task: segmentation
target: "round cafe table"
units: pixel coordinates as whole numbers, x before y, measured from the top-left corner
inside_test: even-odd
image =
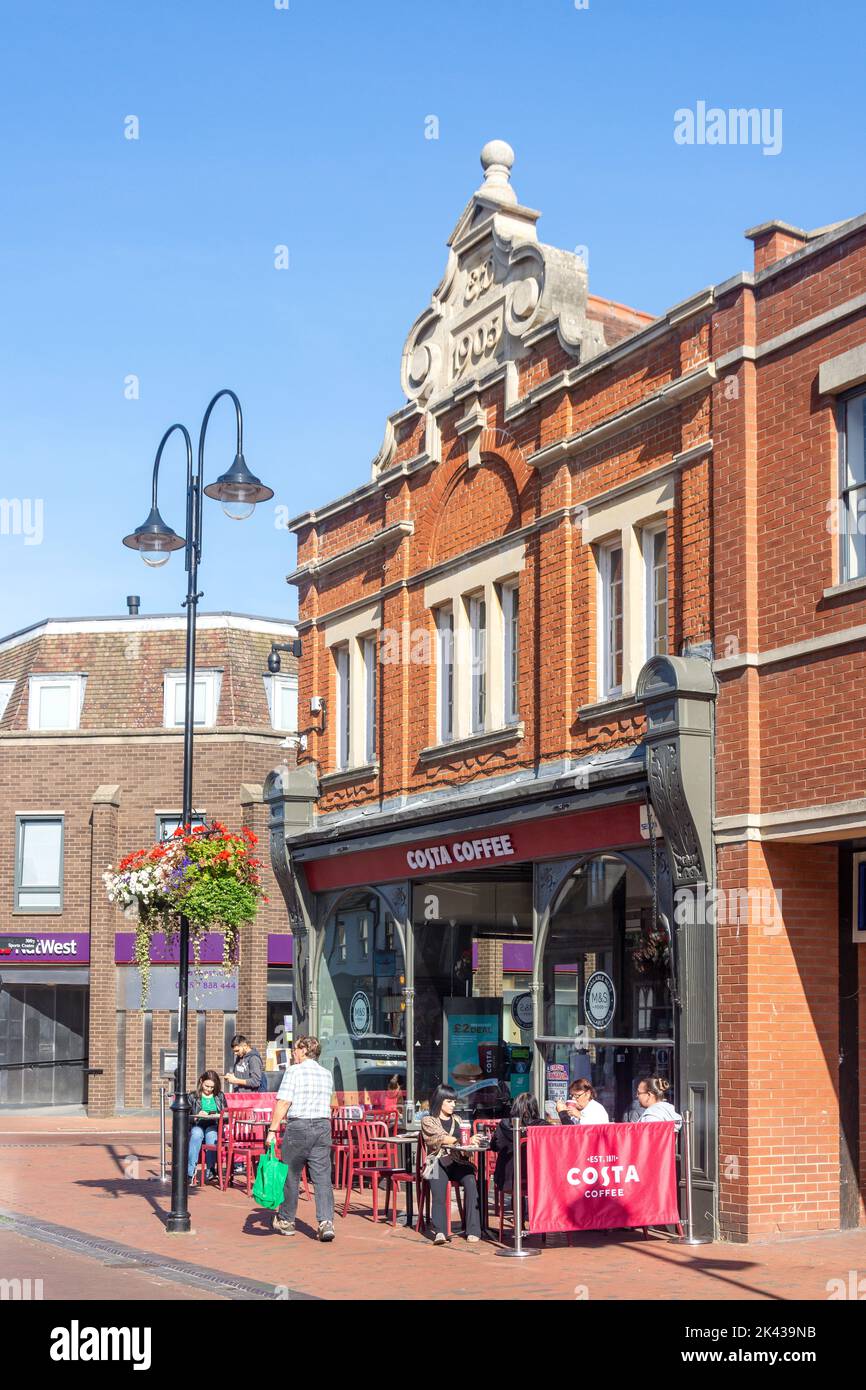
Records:
[[[487,1171],[487,1157],[491,1147],[487,1146],[461,1150],[461,1157],[469,1161],[477,1161],[480,1224],[483,1238],[487,1236],[489,1228],[489,1217]],[[388,1143],[405,1148],[404,1171],[414,1176],[414,1149],[418,1147],[419,1131],[377,1138],[377,1143]],[[414,1224],[413,1183],[406,1183],[406,1212],[401,1224],[405,1224],[409,1230]]]
[[[383,1137],[377,1137],[376,1143],[392,1144],[401,1148],[404,1166],[402,1170],[414,1178],[414,1152],[417,1147],[420,1131],[416,1131]],[[406,1198],[406,1211],[401,1224],[405,1224],[408,1230],[414,1226],[414,1214],[413,1181],[405,1184]]]

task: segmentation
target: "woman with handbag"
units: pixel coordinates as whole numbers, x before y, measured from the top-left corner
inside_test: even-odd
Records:
[[[457,1093],[450,1085],[439,1085],[430,1098],[430,1112],[421,1119],[421,1133],[426,1149],[427,1161],[422,1174],[430,1187],[432,1199],[432,1222],[435,1246],[446,1244],[447,1210],[446,1203],[450,1201],[450,1184],[457,1183],[463,1188],[465,1236],[468,1242],[478,1243],[481,1233],[479,1199],[475,1168],[465,1157],[467,1149],[479,1148],[479,1136],[474,1136],[465,1147],[461,1142],[458,1121],[454,1115]]]

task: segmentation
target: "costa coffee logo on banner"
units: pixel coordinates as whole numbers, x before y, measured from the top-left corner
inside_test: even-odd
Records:
[[[569,1185],[576,1187],[585,1187],[582,1197],[595,1199],[625,1196],[624,1184],[640,1182],[638,1167],[634,1164],[622,1165],[618,1160],[618,1155],[590,1155],[586,1167],[573,1167],[566,1172],[566,1180]]]
[[[411,870],[430,870],[453,864],[471,864],[496,859],[514,857],[515,851],[510,834],[500,834],[492,836],[454,842],[449,845],[445,843],[407,851],[406,862]]]

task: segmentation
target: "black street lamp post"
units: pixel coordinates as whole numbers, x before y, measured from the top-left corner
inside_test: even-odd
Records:
[[[274,492],[249,472],[243,457],[243,423],[240,403],[234,392],[226,388],[213,396],[205,411],[199,435],[197,470],[194,474],[191,436],[183,424],[174,424],[164,433],[157,450],[153,471],[151,511],[143,524],[123,540],[123,544],[140,552],[144,561],[154,568],[166,563],[172,552],[184,548],[188,581],[186,601],[185,707],[183,749],[183,825],[190,825],[194,808],[192,791],[196,628],[197,601],[202,595],[198,588],[198,566],[201,558],[202,504],[203,494],[220,501],[228,517],[241,520],[251,515],[257,503],[272,498]],[[179,940],[178,1050],[175,1095],[172,1105],[172,1165],[171,1206],[166,1229],[171,1235],[190,1232],[187,1185],[187,1162],[190,1114],[186,1088],[189,963],[189,921],[181,914]],[[177,535],[161,518],[157,503],[158,475],[164,447],[175,430],[181,433],[185,442],[187,475],[185,539]],[[230,397],[235,406],[237,429],[237,451],[230,469],[207,487],[203,487],[204,443],[213,406],[224,396]]]

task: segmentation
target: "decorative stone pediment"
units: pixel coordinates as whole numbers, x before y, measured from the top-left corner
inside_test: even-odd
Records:
[[[539,243],[536,226],[540,213],[519,204],[509,177],[515,154],[504,141],[490,141],[480,153],[485,180],[466,206],[450,239],[446,271],[429,304],[413,325],[403,349],[400,380],[407,399],[429,419],[487,374],[526,355],[538,330],[555,326],[561,342],[576,362],[589,360],[605,347],[602,327],[586,318],[588,277],[582,256]],[[373,466],[373,478],[389,467],[393,456],[393,433],[388,432]],[[516,390],[513,376],[506,381],[507,394]],[[435,422],[426,434],[435,439]]]

